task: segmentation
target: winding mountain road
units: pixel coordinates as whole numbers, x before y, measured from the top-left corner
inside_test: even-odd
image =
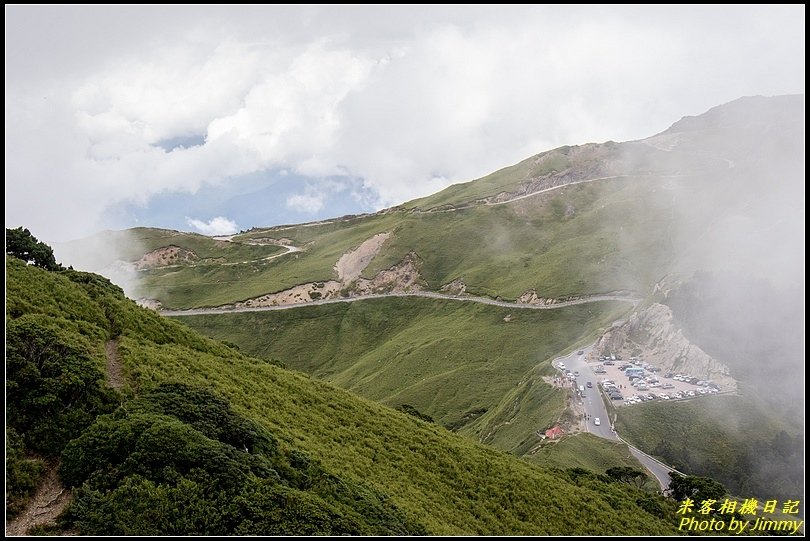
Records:
[[[567,369],[580,373],[576,378],[577,388],[581,385],[586,388],[585,394],[581,398],[585,412],[589,416],[586,422],[586,431],[602,438],[614,441],[620,441],[626,444],[631,452],[639,461],[657,480],[663,491],[668,488],[670,481],[669,473],[676,470],[647,454],[630,444],[618,435],[613,426],[613,419],[610,415],[601,394],[597,376],[586,361],[586,356],[592,351],[593,345],[580,350],[582,354],[575,352],[563,357],[558,358],[553,361],[553,366],[559,369],[561,362]],[[593,423],[595,418],[599,418],[601,422],[598,426]],[[587,382],[593,383],[593,388],[587,388]]]
[[[603,301],[616,301],[637,304],[641,298],[623,295],[596,295],[544,305],[540,304],[526,304],[495,300],[484,297],[464,296],[458,296],[426,291],[420,292],[376,294],[354,297],[320,300],[291,304],[272,306],[248,307],[227,307],[199,308],[183,310],[161,310],[160,314],[166,316],[182,316],[252,312],[284,310],[316,305],[320,305],[353,302],[365,300],[393,297],[417,297],[466,302],[472,302],[515,309],[524,309],[545,310]]]

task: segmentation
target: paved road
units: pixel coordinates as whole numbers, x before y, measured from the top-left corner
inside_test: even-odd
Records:
[[[669,473],[676,470],[673,469],[644,453],[635,447],[626,442],[631,452],[657,479],[662,490],[666,490],[670,483]]]
[[[560,362],[564,363],[567,369],[580,374],[576,379],[576,385],[585,387],[585,394],[582,400],[586,414],[590,417],[586,423],[586,431],[606,439],[618,441],[616,434],[612,431],[607,409],[599,393],[597,376],[591,371],[585,359],[587,354],[592,350],[593,346],[582,349],[584,353],[580,355],[576,351],[567,356],[554,361],[556,367]],[[600,419],[601,423],[598,427],[595,423],[596,418]],[[587,388],[587,382],[593,383],[593,388]]]
[[[618,301],[636,304],[641,300],[636,297],[617,295],[595,295],[569,301],[565,301],[547,305],[520,304],[512,302],[499,301],[483,297],[466,296],[462,297],[425,291],[423,292],[378,294],[357,297],[320,300],[303,303],[274,306],[246,307],[235,308],[230,307],[203,308],[183,310],[165,310],[158,312],[165,316],[179,316],[234,313],[283,310],[308,306],[360,301],[364,300],[391,297],[419,297],[467,302],[472,302],[515,309],[525,309],[544,310],[602,301]]]
[[[611,417],[601,395],[598,386],[599,376],[593,372],[586,361],[586,356],[592,351],[593,345],[580,349],[584,354],[579,354],[577,350],[565,357],[555,359],[554,363],[555,367],[559,367],[560,362],[564,363],[567,369],[580,374],[576,379],[577,389],[581,385],[585,387],[583,402],[585,413],[590,417],[586,424],[587,431],[600,437],[613,441],[622,441],[627,444],[631,452],[648,471],[657,479],[662,490],[667,488],[670,482],[669,473],[674,470],[626,442],[618,434],[614,432],[611,426]],[[594,425],[594,420],[597,416],[602,423],[598,426]],[[593,388],[587,388],[587,381],[592,382]]]

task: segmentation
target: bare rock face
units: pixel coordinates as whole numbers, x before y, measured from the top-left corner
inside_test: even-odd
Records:
[[[736,390],[736,384],[727,366],[707,354],[699,347],[688,340],[676,323],[669,307],[656,303],[640,312],[635,312],[627,321],[608,330],[600,338],[594,348],[598,355],[618,353],[626,357],[637,356],[666,372],[689,374],[700,379],[714,381],[724,390]]]
[[[162,304],[159,300],[155,299],[145,298],[140,298],[135,302],[141,307],[156,311],[162,310]]]
[[[191,264],[198,260],[198,256],[194,252],[174,245],[159,248],[143,255],[134,265],[137,270],[145,270],[183,264]]]
[[[545,305],[557,304],[560,300],[549,298],[538,297],[535,289],[529,289],[520,295],[517,300],[517,304]],[[572,297],[565,300],[573,300],[576,298]]]
[[[466,285],[463,279],[458,279],[454,280],[447,284],[441,287],[440,291],[452,295],[461,295],[465,294],[466,290]]]
[[[372,260],[379,252],[382,246],[391,234],[389,233],[379,233],[368,239],[361,244],[356,248],[342,255],[335,265],[334,268],[341,282],[348,283],[359,278],[362,273]]]
[[[416,253],[411,251],[398,263],[390,268],[380,271],[371,279],[357,278],[352,296],[385,293],[402,293],[420,291],[424,290],[425,282],[420,273],[422,261]]]
[[[300,284],[285,290],[267,294],[230,305],[235,308],[278,306],[324,301],[344,297],[357,297],[385,293],[402,293],[415,292],[424,290],[426,284],[420,273],[422,261],[415,252],[410,252],[400,262],[388,269],[380,271],[371,280],[360,277],[348,282],[333,280]]]

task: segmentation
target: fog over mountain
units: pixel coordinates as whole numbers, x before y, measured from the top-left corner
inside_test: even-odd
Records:
[[[145,225],[204,232],[228,233],[249,227],[304,221],[378,209],[435,192],[452,183],[479,177],[538,151],[566,144],[642,138],[666,128],[673,120],[746,95],[771,95],[804,92],[804,6],[589,7],[246,7],[236,10],[204,5],[193,10],[181,7],[9,6],[6,10],[6,225],[25,225],[47,242],[66,241],[99,231]]]

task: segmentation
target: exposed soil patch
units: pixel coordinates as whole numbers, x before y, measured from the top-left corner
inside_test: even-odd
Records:
[[[333,280],[330,281],[309,283],[298,285],[286,290],[275,293],[266,294],[259,297],[234,304],[234,308],[239,308],[269,306],[275,306],[306,303],[316,300],[327,299],[336,297],[341,288],[341,283]]]
[[[144,270],[164,267],[174,265],[195,263],[199,258],[194,252],[174,245],[164,247],[159,248],[143,255],[134,265],[137,270]]]
[[[461,295],[465,294],[466,290],[466,285],[463,279],[458,279],[454,280],[447,284],[441,287],[440,291],[452,295]]]
[[[43,474],[42,482],[27,507],[16,517],[6,524],[5,536],[13,536],[26,535],[31,528],[37,526],[42,526],[55,523],[56,518],[65,510],[71,499],[71,492],[63,486],[58,475],[58,463],[54,462],[48,466]]]
[[[162,308],[162,304],[159,300],[155,299],[143,298],[139,298],[136,302],[139,306],[156,311],[160,311]]]
[[[390,237],[390,233],[380,233],[368,239],[355,249],[342,255],[335,265],[335,269],[341,282],[348,283],[359,278],[363,271],[377,254],[386,240]]]
[[[123,386],[124,382],[124,378],[122,365],[120,355],[118,348],[120,338],[107,341],[105,345],[106,361],[106,378],[108,385],[117,390]]]
[[[421,260],[415,252],[409,252],[399,263],[386,270],[381,271],[371,279],[358,278],[353,288],[350,288],[349,296],[359,296],[371,294],[390,293],[404,293],[424,290],[425,282],[420,273]]]

